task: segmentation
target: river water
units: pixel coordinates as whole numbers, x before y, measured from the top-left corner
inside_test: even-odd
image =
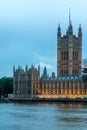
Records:
[[[87,105],[73,104],[51,104],[47,103],[43,104],[40,103],[36,104],[27,104],[9,103],[0,103],[0,130],[87,130]]]

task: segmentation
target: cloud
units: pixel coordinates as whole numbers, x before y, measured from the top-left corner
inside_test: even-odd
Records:
[[[40,54],[37,54],[35,55],[37,59],[41,62],[44,62],[52,64],[56,62],[56,56],[54,56],[48,55],[50,56],[44,55],[44,56]]]
[[[42,75],[44,68],[46,65],[48,75],[49,75],[53,74],[51,73],[54,72],[55,68],[53,65],[45,62],[40,61],[39,63],[40,67],[40,75]],[[37,66],[38,66],[38,64],[34,65]]]
[[[56,56],[49,56],[43,55],[45,56],[38,54],[36,54],[36,58],[38,62],[38,64],[39,64],[41,69],[41,73],[42,73],[45,66],[46,66],[48,73],[49,74],[53,73],[51,72],[56,72]],[[36,64],[36,66],[37,66],[37,65]]]
[[[52,70],[54,68],[53,65],[48,64],[43,62],[40,62],[40,67],[43,68],[44,68],[46,65],[47,69]]]

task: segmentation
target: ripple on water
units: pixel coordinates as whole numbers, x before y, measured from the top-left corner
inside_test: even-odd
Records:
[[[0,115],[1,113],[0,120],[0,130],[71,130],[69,129],[76,130],[86,130],[87,126],[87,106],[70,104],[0,104]]]

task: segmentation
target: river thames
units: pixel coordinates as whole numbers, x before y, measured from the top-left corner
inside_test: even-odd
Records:
[[[48,103],[40,104],[42,103],[32,104],[27,104],[9,103],[0,103],[0,130],[71,130],[87,130],[87,105],[73,104],[54,104],[56,103],[52,104]]]

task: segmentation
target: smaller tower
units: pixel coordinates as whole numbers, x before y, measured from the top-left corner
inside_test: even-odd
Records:
[[[47,78],[47,70],[45,65],[43,72],[43,77],[46,78]]]

